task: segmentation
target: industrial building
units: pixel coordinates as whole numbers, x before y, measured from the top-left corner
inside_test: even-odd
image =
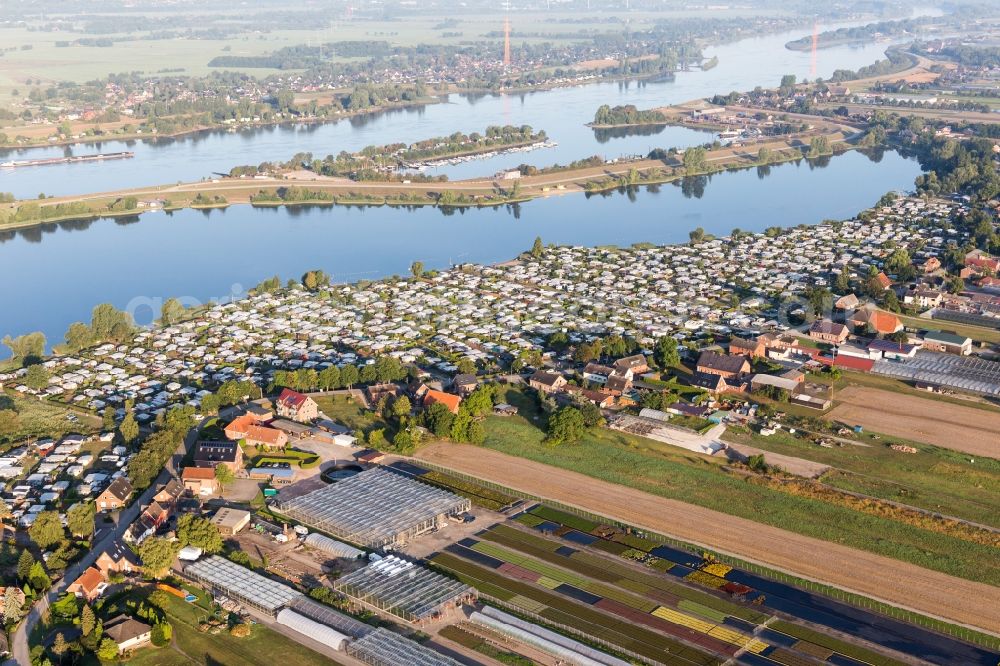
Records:
[[[232,536],[236,534],[249,524],[251,515],[248,511],[224,507],[219,509],[211,519],[211,523],[218,529],[223,536]]]
[[[410,622],[417,623],[440,616],[445,610],[475,601],[478,593],[472,587],[395,556],[389,556],[334,581],[334,588],[352,600],[375,608]]]
[[[338,482],[299,496],[286,499],[279,495],[272,508],[295,520],[349,542],[370,548],[391,548],[401,546],[416,536],[447,524],[447,518],[469,510],[472,504],[468,499],[380,468],[374,468]]]
[[[359,639],[348,643],[346,650],[348,655],[372,666],[398,666],[402,664],[409,666],[460,666],[457,661],[423,646],[400,635],[383,628],[379,628]]]

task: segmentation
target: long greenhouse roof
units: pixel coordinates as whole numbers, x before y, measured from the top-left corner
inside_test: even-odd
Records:
[[[377,546],[392,542],[400,535],[443,514],[455,513],[469,509],[469,500],[454,494],[380,468],[374,468],[300,496],[276,504],[277,509],[300,521],[337,536],[362,545]]]
[[[303,595],[289,586],[257,574],[242,566],[222,557],[214,555],[188,565],[183,569],[187,575],[211,584],[234,596],[244,599],[262,608],[272,611],[276,611]]]
[[[395,556],[390,556],[340,578],[334,583],[334,587],[342,593],[380,608],[405,619],[423,619],[432,615],[447,603],[458,600],[475,592],[470,586]]]
[[[390,664],[405,664],[409,666],[460,666],[458,661],[434,651],[400,635],[382,628],[378,628],[362,638],[351,642],[348,646],[347,651],[351,656],[362,655],[369,657],[367,663]]]

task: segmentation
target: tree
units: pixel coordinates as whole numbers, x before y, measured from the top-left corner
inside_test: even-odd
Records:
[[[763,164],[768,164],[771,160],[771,151],[766,147],[761,147],[758,152],[758,163]]]
[[[43,550],[61,541],[65,536],[61,520],[57,511],[43,511],[38,513],[34,522],[29,529],[29,535],[34,542]]]
[[[170,298],[165,301],[161,307],[161,311],[160,320],[162,324],[169,326],[180,321],[184,315],[185,308],[177,298]]]
[[[22,551],[17,564],[17,577],[20,582],[26,582],[29,578],[32,566],[35,564],[35,560],[31,553],[26,549],[22,550]]]
[[[101,642],[97,654],[98,658],[103,662],[111,662],[116,661],[119,653],[118,644],[113,640],[109,638],[104,638]]]
[[[58,658],[60,664],[62,662],[62,658],[69,648],[62,633],[63,632],[58,632],[51,647],[51,650]]]
[[[424,412],[424,422],[427,428],[438,437],[444,438],[450,436],[454,419],[454,415],[443,403],[433,403]]]
[[[47,387],[49,383],[49,372],[41,365],[30,365],[24,379],[24,383],[31,388],[37,390],[41,390]]]
[[[128,412],[125,416],[119,426],[119,433],[123,441],[126,445],[130,445],[138,439],[139,435],[139,426],[132,413]]]
[[[106,431],[112,431],[115,427],[115,411],[113,407],[107,405],[102,413],[102,428]]]
[[[567,406],[556,411],[549,419],[545,441],[550,444],[572,443],[578,441],[585,428],[584,420],[580,411],[576,407]]]
[[[677,365],[680,361],[680,356],[678,350],[678,344],[676,339],[670,336],[663,336],[658,338],[654,350],[653,357],[659,368],[663,369]]]
[[[423,262],[419,261],[414,261],[411,265],[411,273],[413,276],[418,278],[423,276],[424,272],[424,266]]]
[[[170,643],[172,636],[172,626],[167,622],[155,623],[152,629],[150,639],[153,645],[158,647],[162,647]]]
[[[67,347],[74,351],[78,351],[88,347],[93,343],[93,332],[90,326],[81,322],[73,322],[68,328],[64,337]]]
[[[22,605],[19,601],[19,596],[15,594],[6,594],[4,598],[3,617],[3,621],[5,625],[11,625],[17,623],[21,618],[23,612]]]
[[[235,479],[233,472],[227,465],[220,464],[215,467],[215,477],[220,486],[220,495],[224,492],[225,488],[232,483]]]
[[[93,534],[94,528],[95,506],[92,502],[81,502],[76,504],[67,511],[67,526],[71,534],[75,536],[88,538]]]
[[[0,437],[11,435],[19,430],[21,426],[20,418],[17,412],[12,409],[0,409]]]
[[[155,578],[159,578],[161,574],[169,568],[180,547],[179,542],[173,542],[165,538],[152,536],[144,540],[138,548],[138,553],[147,574]]]
[[[41,562],[36,561],[32,566],[29,574],[28,581],[33,590],[41,592],[48,589],[51,585],[51,580]]]
[[[84,604],[81,615],[81,631],[84,636],[91,634],[96,629],[96,617],[92,609],[89,604]]]
[[[0,526],[13,515],[9,506],[6,501],[0,499]],[[2,533],[2,529],[0,529],[0,533]]]
[[[782,76],[779,87],[781,94],[788,96],[793,91],[796,84],[796,76],[793,74],[787,74]]]
[[[2,343],[10,349],[14,360],[19,363],[22,367],[37,363],[41,360],[44,355],[46,344],[46,339],[43,333],[39,332],[33,332],[13,338],[8,335],[3,338]]]
[[[119,310],[109,303],[104,303],[95,307],[92,312],[91,329],[96,340],[108,340],[118,342],[123,342],[131,335],[133,328],[133,322],[129,314]]]
[[[462,357],[456,365],[457,371],[461,374],[471,374],[475,375],[477,372],[477,367],[474,361],[467,357]]]
[[[349,364],[343,367],[340,372],[341,382],[342,386],[351,387],[359,381],[359,372],[357,366]]]
[[[707,152],[705,148],[701,146],[695,146],[685,149],[683,156],[683,163],[686,175],[693,175],[707,170]]]
[[[185,514],[178,519],[176,532],[177,538],[181,546],[193,546],[201,549],[208,553],[217,553],[223,550],[223,542],[219,530],[208,519],[189,514]]]
[[[535,259],[541,259],[544,249],[541,237],[537,236],[534,241],[532,247],[530,251],[530,255]]]
[[[412,410],[412,406],[409,398],[405,395],[400,395],[393,400],[392,407],[392,415],[399,420],[409,416]]]
[[[701,242],[705,237],[705,232],[703,228],[699,227],[689,232],[689,238],[691,243],[693,244]]]
[[[583,420],[584,426],[588,428],[603,425],[605,420],[599,408],[593,402],[585,401],[578,407]]]
[[[847,268],[843,267],[837,275],[833,285],[835,293],[841,295],[845,295],[851,291],[850,282],[850,276]]]

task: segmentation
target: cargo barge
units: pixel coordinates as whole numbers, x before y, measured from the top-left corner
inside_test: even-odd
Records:
[[[115,159],[125,159],[135,157],[133,152],[126,151],[121,152],[62,157],[47,158],[28,160],[8,161],[0,163],[0,168],[12,168],[61,164],[67,164],[81,162],[101,161]]]

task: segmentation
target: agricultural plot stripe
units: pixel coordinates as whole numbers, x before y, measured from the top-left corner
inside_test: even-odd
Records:
[[[767,619],[768,615],[671,581],[654,572],[644,573],[624,563],[618,563],[608,557],[580,551],[565,559],[554,552],[560,546],[557,542],[502,524],[480,533],[481,538],[527,553],[531,553],[534,557],[548,561],[556,561],[561,566],[583,575],[635,593],[643,598],[643,603],[633,603],[649,612],[654,605],[645,605],[645,599],[649,599],[661,605],[676,606],[679,599],[689,599],[709,608],[759,624]],[[692,570],[673,564],[674,570],[669,572],[672,576]],[[593,593],[602,593],[595,589],[587,588]]]
[[[541,576],[537,581],[538,584],[548,589],[554,590],[564,583],[544,576]]]
[[[501,560],[476,551],[475,549],[465,548],[456,544],[452,544],[444,549],[448,552],[469,559],[477,563],[494,569],[498,568],[505,563]]]
[[[713,621],[720,624],[725,622],[727,615],[721,612],[704,606],[695,602],[688,600],[682,600],[678,602],[678,609],[685,611],[690,612]]]
[[[761,652],[769,646],[765,642],[746,636],[729,628],[711,623],[662,606],[654,610],[652,614],[663,619],[708,635],[728,643],[742,647],[756,654]]]

